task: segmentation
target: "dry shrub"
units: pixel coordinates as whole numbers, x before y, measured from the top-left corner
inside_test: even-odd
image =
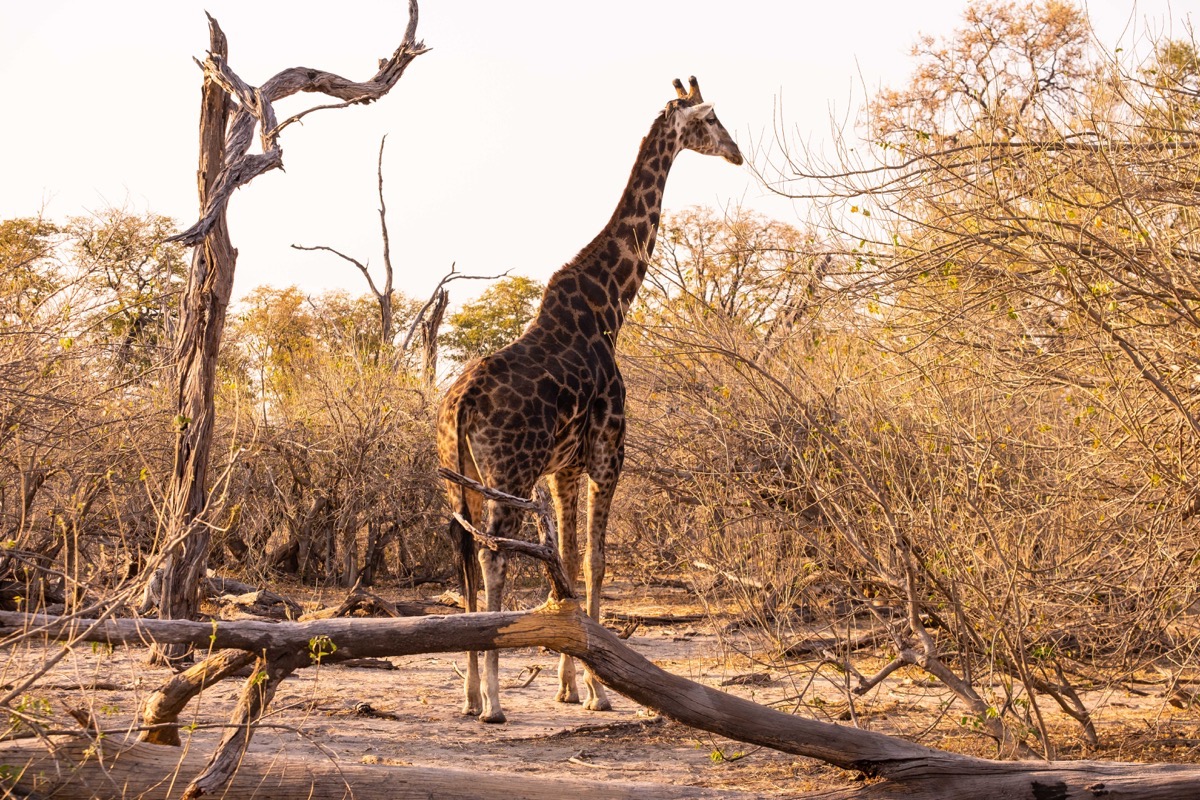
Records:
[[[91,602],[129,582],[152,545],[157,525],[154,500],[157,482],[169,467],[169,418],[163,384],[160,299],[171,291],[178,253],[169,249],[137,259],[131,256],[130,233],[163,224],[160,218],[111,210],[93,220],[75,220],[66,229],[41,220],[11,220],[0,223],[1,274],[3,283],[0,361],[0,520],[5,545],[0,557],[0,603],[7,608],[59,610]],[[110,280],[117,264],[140,285],[135,297],[112,290]]]
[[[303,377],[286,399],[271,407],[263,420],[261,410],[243,402],[229,416],[238,427],[230,432],[232,463],[228,495],[235,504],[231,514],[232,525],[215,539],[225,550],[224,560],[263,577],[271,570],[292,574],[304,580],[351,586],[361,576],[367,584],[386,576],[409,581],[439,579],[449,562],[441,535],[443,519],[441,488],[434,471],[432,393],[407,372],[361,359],[321,355],[306,361]]]
[[[847,673],[848,691],[873,687],[899,665],[917,666],[948,686],[963,704],[958,723],[985,731],[1017,752],[1029,738],[1053,750],[1040,705],[1048,699],[1078,719],[1083,738],[1095,742],[1089,707],[1078,696],[1082,688],[1117,683],[1153,666],[1196,666],[1189,628],[1180,614],[1194,603],[1197,572],[1193,534],[1156,471],[1161,452],[1131,438],[1121,404],[1151,408],[1138,373],[1109,358],[1108,405],[1074,383],[1034,380],[1012,357],[1013,322],[1004,308],[982,303],[970,314],[949,315],[924,303],[880,305],[859,291],[851,259],[818,257],[796,250],[793,295],[812,299],[798,317],[791,302],[750,321],[702,298],[696,287],[651,289],[647,309],[623,344],[630,389],[630,470],[624,493],[624,530],[651,571],[683,568],[700,585],[711,585],[714,570],[724,578],[707,596],[711,608],[733,615],[752,636],[754,655],[784,668],[803,660],[831,661]],[[1174,432],[1178,426],[1161,409],[1144,419],[1144,430],[1160,419]],[[892,664],[876,676],[869,675],[881,654]],[[708,217],[703,224],[718,229],[726,223]],[[703,257],[719,264],[725,256],[708,252]]]

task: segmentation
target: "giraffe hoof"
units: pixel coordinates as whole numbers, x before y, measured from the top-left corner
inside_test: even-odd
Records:
[[[496,711],[489,714],[480,714],[479,717],[480,722],[490,724],[501,724],[506,723],[506,715],[501,711]]]
[[[463,706],[462,713],[465,716],[476,716],[481,714],[481,705],[468,703]]]
[[[556,695],[555,701],[560,703],[575,704],[580,703],[579,695],[577,690],[573,689],[569,691],[565,689],[560,689]]]
[[[606,698],[597,699],[593,698],[586,701],[584,705],[584,709],[590,711],[611,711],[612,707],[610,701]]]

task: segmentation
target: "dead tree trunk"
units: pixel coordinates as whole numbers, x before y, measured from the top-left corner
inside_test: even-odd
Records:
[[[284,69],[259,87],[251,87],[229,68],[227,41],[216,20],[210,16],[210,54],[202,65],[204,73],[200,127],[199,193],[202,216],[193,227],[173,239],[195,247],[187,288],[182,299],[175,349],[177,375],[175,460],[166,502],[166,525],[162,548],[167,553],[160,609],[162,619],[189,619],[198,612],[200,579],[205,573],[210,538],[205,516],[208,495],[207,468],[215,420],[213,404],[217,358],[238,255],[230,240],[226,220],[227,205],[233,191],[265,172],[282,166],[281,130],[315,110],[374,102],[388,92],[400,78],[410,62],[427,50],[415,38],[418,15],[417,0],[409,0],[409,21],[402,42],[390,58],[380,60],[379,71],[367,82],[354,82],[327,72],[305,68]],[[301,91],[323,93],[343,102],[311,108],[279,124],[272,103]],[[157,653],[157,658],[170,660],[183,654],[176,646]],[[257,128],[262,153],[249,153]]]
[[[430,297],[417,313],[410,325],[398,350],[398,356],[402,357],[407,351],[417,332],[421,331],[423,347],[423,358],[427,378],[431,369],[436,369],[437,335],[448,301],[448,292],[444,287],[449,283],[460,279],[483,280],[494,280],[508,275],[508,271],[492,276],[467,275],[456,271],[456,264],[452,264],[449,272],[441,278]]]
[[[377,286],[366,264],[336,249],[325,245],[305,246],[296,244],[290,245],[294,249],[305,251],[327,251],[352,264],[361,272],[367,281],[368,287],[377,304],[380,317],[380,333],[379,348],[376,355],[392,347],[394,335],[394,317],[393,298],[394,272],[390,257],[390,239],[386,216],[386,205],[383,190],[383,156],[386,139],[386,135],[381,138],[378,162],[378,180],[379,210],[383,253],[384,283],[382,290]]]
[[[164,564],[159,609],[161,619],[193,619],[199,610],[201,578],[205,575],[210,539],[209,528],[201,522],[206,503],[206,476],[214,422],[213,398],[215,389],[216,361],[232,287],[237,251],[232,247],[223,209],[194,251],[187,286],[180,304],[180,320],[175,341],[176,389],[176,435],[174,464],[167,495],[166,522],[167,555]],[[226,130],[232,102],[228,94],[213,77],[206,75],[203,82],[200,127],[198,190],[201,210],[209,204],[224,162]],[[209,16],[211,60],[228,58],[227,40],[215,19]],[[177,646],[156,649],[154,659],[170,662],[186,652]]]
[[[435,293],[436,299],[427,316],[421,323],[422,365],[422,373],[427,386],[432,387],[436,382],[436,375],[438,352],[438,335],[448,303],[448,292],[444,289],[440,289]]]

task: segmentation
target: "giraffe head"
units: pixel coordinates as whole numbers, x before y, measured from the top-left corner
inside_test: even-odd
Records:
[[[673,122],[682,148],[689,149],[702,154],[720,156],[738,166],[744,162],[738,147],[716,116],[711,103],[704,102],[696,79],[693,75],[689,80],[689,87],[686,91],[681,81],[677,79],[673,82],[679,97],[667,105],[667,118]]]

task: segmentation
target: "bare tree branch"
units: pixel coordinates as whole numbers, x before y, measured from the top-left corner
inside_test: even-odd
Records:
[[[452,264],[450,271],[444,275],[435,288],[429,299],[419,311],[413,321],[399,349],[401,353],[406,352],[424,316],[437,300],[439,292],[450,282],[461,279],[476,280],[495,280],[507,276],[511,270],[506,270],[499,274],[491,276],[485,276],[469,275],[456,272],[456,265]]]

